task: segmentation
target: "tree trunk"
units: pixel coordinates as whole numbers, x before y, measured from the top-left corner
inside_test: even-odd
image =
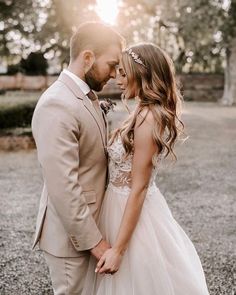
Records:
[[[227,50],[226,55],[226,63],[225,74],[224,91],[223,96],[221,100],[222,105],[227,105],[232,106],[230,105],[236,104],[236,36],[231,42],[230,46]]]

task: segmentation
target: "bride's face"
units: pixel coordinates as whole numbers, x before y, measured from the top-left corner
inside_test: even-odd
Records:
[[[130,89],[130,85],[128,85],[128,80],[127,75],[122,64],[120,63],[118,68],[118,72],[116,82],[117,80],[117,85],[119,86],[122,91],[122,92],[126,99],[132,98],[135,97],[135,91]]]
[[[128,81],[127,76],[122,65],[120,63],[118,70],[117,80],[117,84],[123,92],[127,87],[128,83]]]

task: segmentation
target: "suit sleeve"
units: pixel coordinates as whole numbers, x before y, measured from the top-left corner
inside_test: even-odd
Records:
[[[44,179],[50,199],[73,245],[77,251],[87,250],[93,248],[102,238],[101,234],[91,214],[82,192],[79,182],[78,168],[80,163],[79,154],[79,123],[67,107],[57,102],[51,102],[38,108],[35,112],[32,123],[32,127],[38,153],[38,157],[42,170]]]

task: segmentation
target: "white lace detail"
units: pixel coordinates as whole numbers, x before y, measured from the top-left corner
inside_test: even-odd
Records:
[[[111,145],[107,148],[109,156],[109,178],[111,187],[121,188],[127,192],[131,191],[130,190],[131,184],[131,174],[132,164],[133,152],[127,158],[125,155],[125,150],[122,143],[120,135],[118,136]],[[149,184],[149,188],[148,189],[155,185],[155,180],[157,173],[157,166],[161,159],[161,155],[154,157],[153,162],[153,169]]]
[[[108,189],[112,189],[112,191],[114,191],[120,195],[124,195],[126,196],[130,193],[131,189],[129,186],[116,186],[110,182],[108,186]],[[155,181],[151,186],[150,184],[147,191],[147,195],[151,195],[155,193],[158,189],[155,183]]]

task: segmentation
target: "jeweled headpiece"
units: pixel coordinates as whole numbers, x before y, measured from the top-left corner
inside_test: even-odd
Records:
[[[146,67],[144,63],[140,58],[138,54],[137,54],[130,48],[131,49],[127,49],[126,52],[132,57],[135,62],[140,64],[145,67]]]

